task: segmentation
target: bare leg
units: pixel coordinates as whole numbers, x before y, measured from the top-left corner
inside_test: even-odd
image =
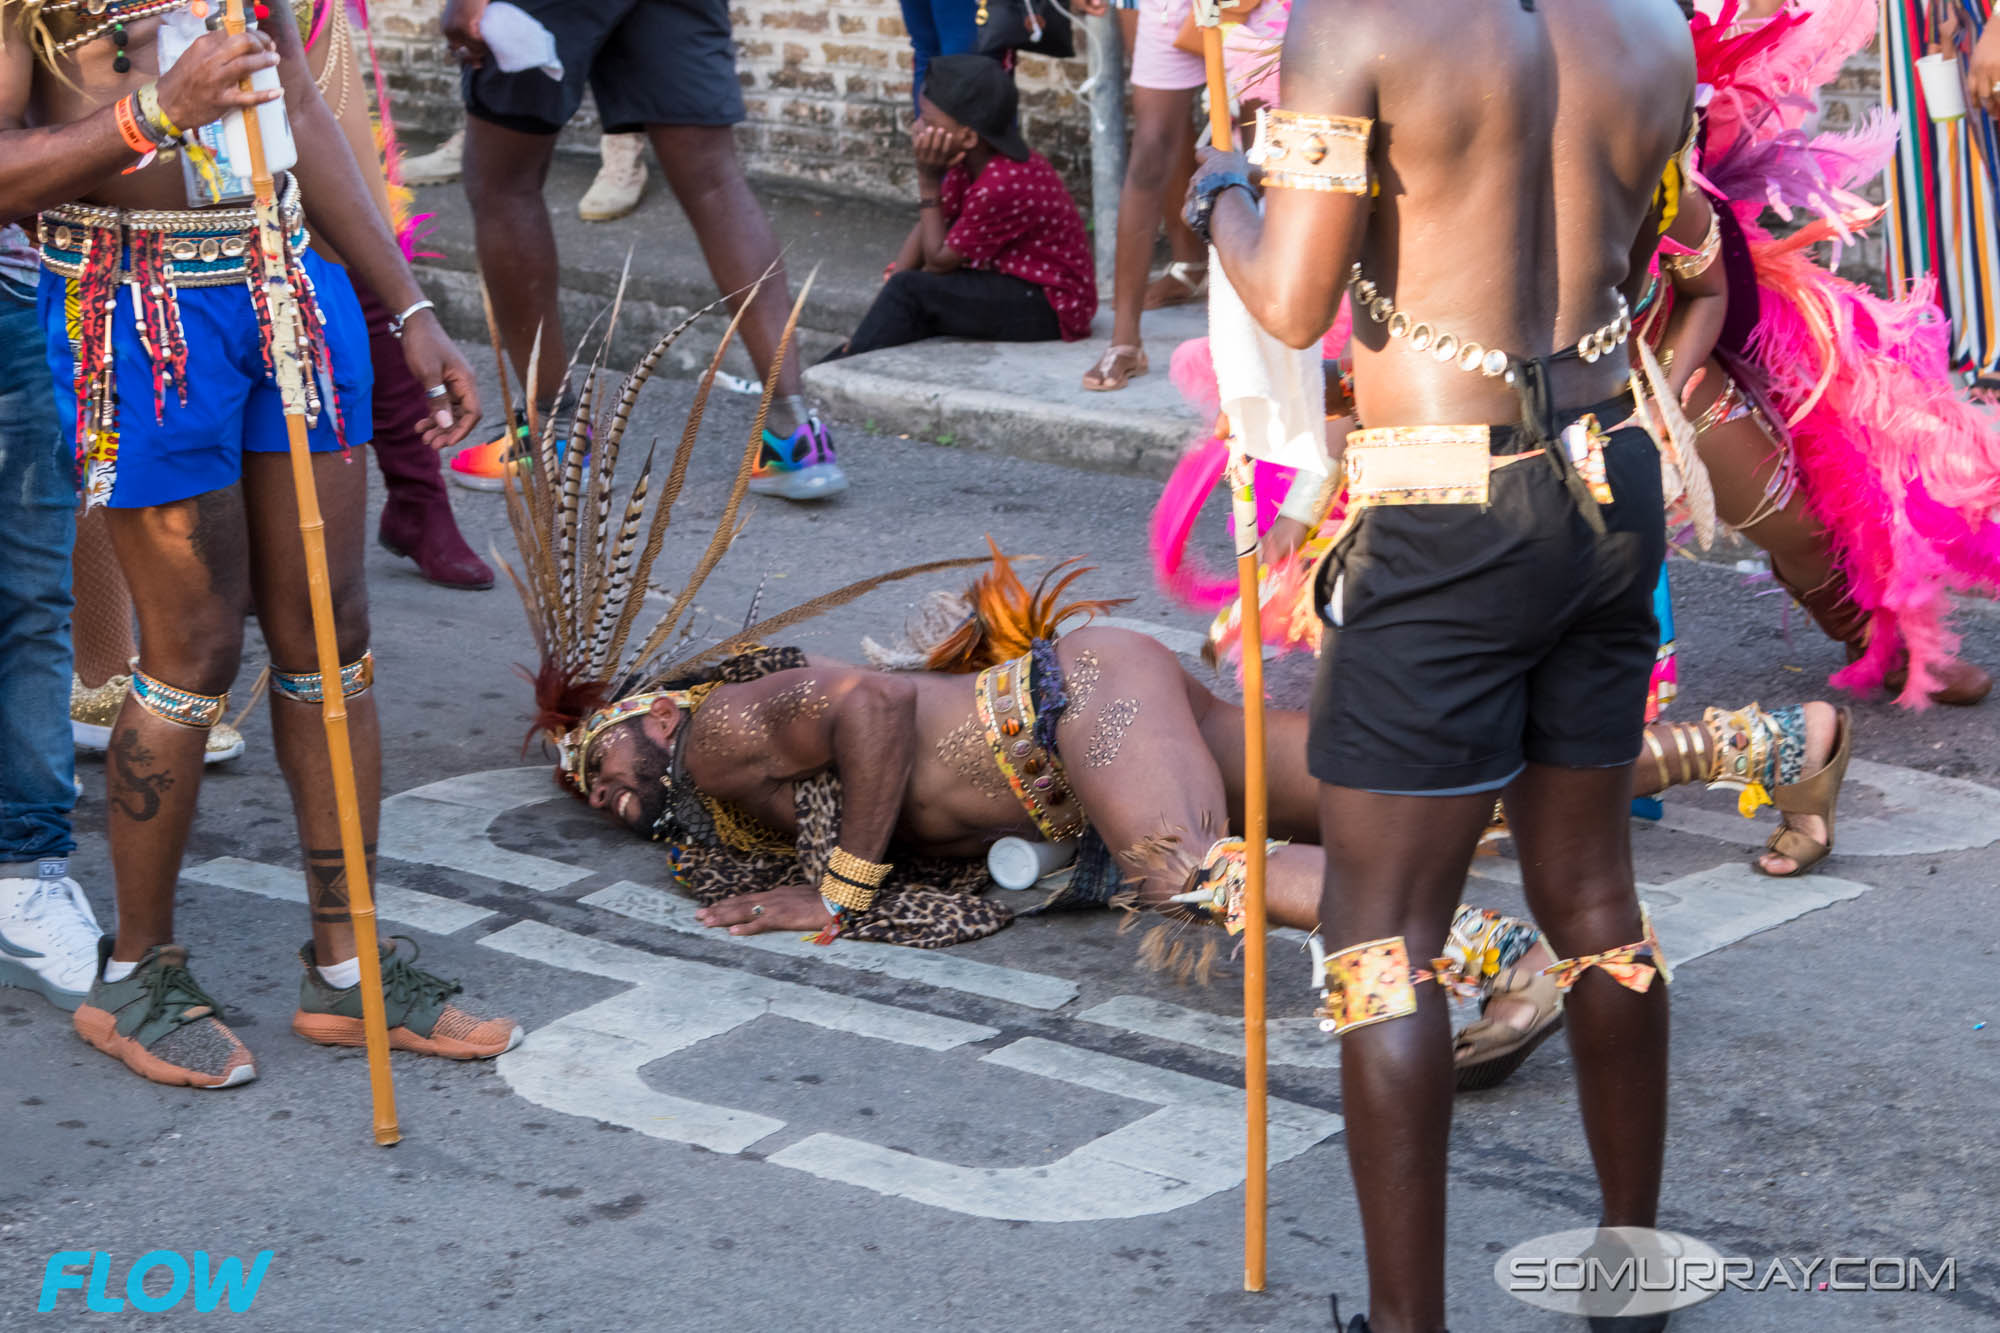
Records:
[[[693,226],[712,276],[734,310],[742,304],[740,294],[769,269],[773,274],[751,304],[742,324],[743,341],[760,375],[767,375],[777,353],[791,304],[780,248],[761,205],[746,183],[730,128],[713,126],[653,126],[648,131],[669,186]],[[795,349],[788,352],[775,389],[779,399],[801,395],[801,359]],[[769,425],[775,434],[789,435],[801,424],[774,401]]]
[[[292,797],[303,856],[316,959],[325,965],[350,959],[357,953],[321,706],[292,700],[272,690],[271,707],[276,749]],[[249,454],[245,460],[245,489],[250,517],[255,605],[275,671],[316,673],[318,662],[290,462],[284,454]],[[363,566],[367,469],[358,459],[350,462],[338,454],[317,454],[312,461],[323,515],[340,662],[356,661],[368,647],[369,623]],[[380,734],[374,696],[371,690],[347,699],[348,727],[371,883],[380,804]]]
[[[1564,958],[1600,952],[1640,941],[1643,931],[1631,865],[1627,809],[1632,781],[1624,769],[1570,770],[1531,765],[1508,790],[1506,800],[1531,912]],[[1593,968],[1568,993],[1566,1026],[1577,1071],[1582,1114],[1603,1197],[1603,1226],[1651,1226],[1655,1223],[1663,1160],[1667,1110],[1668,990],[1657,978],[1646,994],[1635,993]]]
[[[568,358],[558,303],[559,283],[556,241],[542,193],[555,146],[555,136],[520,133],[468,116],[464,152],[464,188],[474,216],[476,254],[486,276],[501,337],[516,374],[525,382],[538,331],[542,339],[534,398],[540,405],[554,404],[561,390]]]
[[[107,525],[106,511],[98,509],[79,517],[72,558],[75,605],[71,620],[76,674],[88,688],[101,686],[111,677],[124,674],[135,651],[132,599],[118,564]]]
[[[1342,1039],[1342,1088],[1350,1166],[1361,1210],[1370,1290],[1370,1324],[1379,1333],[1436,1333],[1444,1328],[1444,1259],[1447,1153],[1454,1084],[1448,1005],[1438,986],[1417,987],[1418,1013],[1349,1032]],[[1322,909],[1329,951],[1377,938],[1403,936],[1411,959],[1429,959],[1440,954],[1471,858],[1492,811],[1492,794],[1438,798],[1396,797],[1322,785],[1320,806],[1328,861]]]
[[[1207,248],[1181,217],[1182,206],[1196,164],[1195,149],[1196,131],[1192,116],[1188,115],[1179,120],[1180,136],[1162,194],[1161,220],[1173,260],[1205,268],[1207,261]],[[1193,300],[1185,286],[1170,276],[1165,275],[1145,288],[1143,309],[1154,309],[1170,304],[1182,304]]]
[[[1057,730],[1067,773],[1100,836],[1129,872],[1139,874],[1140,903],[1154,907],[1187,888],[1185,877],[1212,844],[1242,827],[1232,821],[1225,775],[1207,746],[1198,709],[1228,710],[1186,675],[1173,653],[1149,638],[1123,631],[1081,629],[1063,637],[1059,649],[1071,682],[1072,703]],[[1267,907],[1272,923],[1310,930],[1317,926],[1322,857],[1317,846],[1297,845],[1282,849],[1269,860]],[[1153,839],[1174,839],[1176,853],[1167,861],[1137,865],[1124,854]]]
[[[106,510],[109,532],[139,611],[141,669],[161,683],[200,695],[219,696],[230,688],[240,664],[243,617],[248,604],[243,506],[239,490],[233,487],[188,500],[144,509]],[[116,961],[137,962],[151,946],[173,942],[174,891],[201,783],[207,732],[154,715],[128,696],[115,722],[107,763],[109,834],[117,892]]]
[[[1194,92],[1132,89],[1135,128],[1119,203],[1114,281],[1113,345],[1139,346],[1141,313],[1160,219],[1175,166],[1181,155],[1183,128],[1191,122]]]

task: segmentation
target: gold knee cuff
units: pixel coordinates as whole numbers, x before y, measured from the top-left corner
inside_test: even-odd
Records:
[[[1475,999],[1483,994],[1487,984],[1480,962],[1444,957],[1432,959],[1429,969],[1411,968],[1405,938],[1400,936],[1370,940],[1327,955],[1317,934],[1309,942],[1323,1003],[1316,1011],[1322,1030],[1337,1035],[1385,1021],[1415,1015],[1417,1008],[1416,984],[1433,981],[1450,994]]]
[[[205,696],[168,685],[148,675],[133,665],[130,692],[142,708],[155,716],[191,729],[206,730],[213,728],[221,719],[228,701],[228,691],[218,696]]]
[[[274,669],[271,673],[271,688],[278,694],[295,702],[317,704],[323,701],[322,673],[287,673]],[[372,651],[365,651],[361,658],[340,668],[342,697],[353,697],[371,688],[374,677]]]
[[[1639,942],[1600,953],[1562,960],[1544,970],[1565,993],[1590,969],[1595,967],[1629,990],[1639,993],[1649,991],[1656,973],[1665,984],[1671,984],[1672,976],[1649,915],[1642,906],[1641,910],[1644,938]]]

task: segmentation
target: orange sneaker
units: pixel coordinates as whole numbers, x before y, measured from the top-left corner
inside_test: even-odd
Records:
[[[481,491],[499,491],[505,488],[506,478],[521,467],[527,458],[527,429],[524,425],[511,435],[505,434],[485,444],[465,447],[449,461],[448,470],[452,481],[463,488]]]

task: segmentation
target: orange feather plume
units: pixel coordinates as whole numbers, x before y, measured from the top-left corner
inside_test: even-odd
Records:
[[[1034,639],[1055,639],[1064,624],[1078,616],[1089,617],[1128,603],[1131,599],[1082,599],[1063,604],[1060,600],[1072,584],[1095,567],[1080,566],[1075,556],[1049,569],[1031,593],[989,535],[987,539],[993,566],[967,590],[966,599],[973,611],[969,617],[930,651],[925,662],[926,669],[946,673],[973,673],[1027,654]]]

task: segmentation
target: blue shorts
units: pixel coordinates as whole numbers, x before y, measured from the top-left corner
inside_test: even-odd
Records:
[[[247,284],[179,288],[176,293],[188,354],[188,391],[185,405],[170,384],[161,416],[155,417],[151,362],[137,332],[130,294],[121,287],[113,334],[118,398],[118,446],[115,483],[105,504],[113,508],[141,508],[182,500],[230,487],[240,480],[244,452],[284,453],[289,447],[281,395],[265,368],[255,312]],[[309,251],[302,257],[324,324],[348,446],[360,446],[371,441],[373,371],[366,325],[345,270]],[[58,410],[67,439],[76,437],[75,359],[64,313],[69,280],[45,269],[40,278],[38,305]],[[323,410],[308,435],[314,453],[338,450],[331,400],[322,384]]]

